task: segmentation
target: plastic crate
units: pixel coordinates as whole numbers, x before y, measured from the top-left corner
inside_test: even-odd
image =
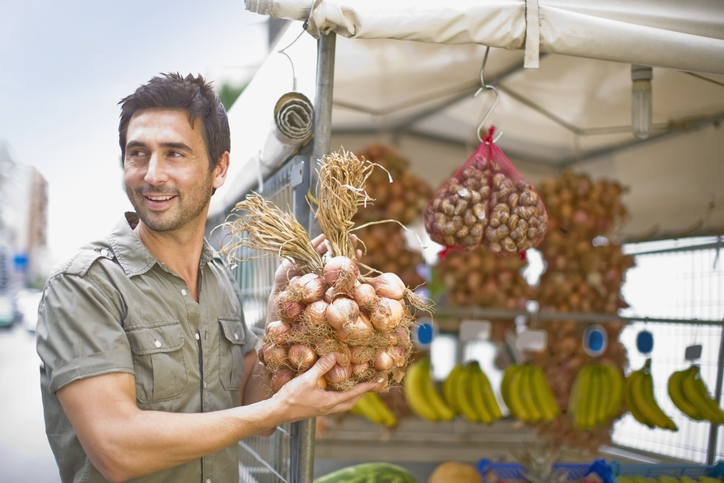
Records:
[[[610,466],[614,476],[642,476],[655,478],[664,475],[675,477],[682,476],[688,476],[695,479],[701,476],[720,477],[724,477],[724,461],[720,461],[713,465],[622,465],[614,461]]]
[[[579,481],[591,473],[595,473],[602,479],[604,483],[616,483],[610,465],[604,460],[596,460],[592,463],[572,463],[568,464],[564,463],[554,464],[554,469],[561,469],[566,471],[568,480],[573,481]],[[525,466],[519,463],[493,463],[489,460],[483,459],[478,462],[477,468],[484,481],[487,475],[494,470],[499,480],[525,480]]]

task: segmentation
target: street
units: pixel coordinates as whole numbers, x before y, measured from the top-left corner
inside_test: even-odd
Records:
[[[45,435],[39,381],[39,359],[36,353],[34,336],[18,324],[11,328],[0,330],[0,386],[2,390],[0,397],[0,483],[58,483],[60,480],[53,456]]]

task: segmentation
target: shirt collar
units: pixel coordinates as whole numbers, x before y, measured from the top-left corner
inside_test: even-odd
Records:
[[[108,238],[112,250],[119,263],[127,274],[132,275],[142,274],[149,270],[153,265],[157,264],[162,265],[156,257],[150,252],[133,231],[139,220],[137,214],[133,212],[126,212],[124,217],[120,220],[112,231]],[[206,239],[204,239],[200,261],[200,268],[210,261],[215,258],[220,258],[218,254],[210,245]]]

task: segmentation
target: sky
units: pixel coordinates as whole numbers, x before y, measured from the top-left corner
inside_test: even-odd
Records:
[[[241,85],[250,79],[268,53],[266,17],[246,11],[244,0],[207,0],[203,2],[187,0],[117,1],[80,0],[0,0],[0,143],[7,145],[14,163],[36,167],[49,184],[48,243],[54,260],[65,258],[86,242],[105,236],[130,206],[123,189],[118,140],[119,100],[160,72],[199,73],[219,86],[223,83]]]

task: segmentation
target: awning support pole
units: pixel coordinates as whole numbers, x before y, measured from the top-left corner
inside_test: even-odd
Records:
[[[318,180],[317,171],[319,160],[330,151],[331,123],[336,41],[336,34],[332,32],[326,35],[321,35],[318,44],[315,107],[313,153],[310,162],[310,190],[316,194]],[[292,424],[291,430],[292,440],[291,456],[292,458],[290,483],[312,483],[314,474],[315,417]],[[311,237],[318,235],[321,231],[311,209],[307,228]]]
[[[714,396],[718,406],[721,406],[721,395],[723,387],[724,371],[724,326],[723,324],[720,339],[720,345],[718,358],[717,377]],[[710,425],[710,431],[707,455],[707,465],[714,465],[716,454],[719,425],[712,422]]]

